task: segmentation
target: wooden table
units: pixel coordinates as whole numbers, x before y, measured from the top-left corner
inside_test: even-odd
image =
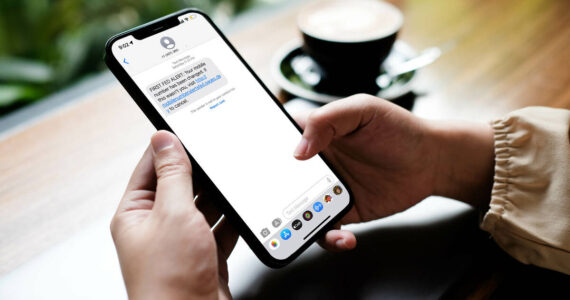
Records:
[[[0,276],[10,271],[99,218],[113,212],[132,170],[147,144],[154,129],[118,83],[88,93],[84,97],[3,137],[0,143]],[[446,52],[438,61],[421,72],[416,87],[417,97],[413,111],[423,117],[465,119],[485,121],[524,106],[540,105],[570,109],[570,1],[560,0],[542,1],[538,0],[472,1],[442,0],[392,1],[403,10],[406,20],[399,37],[417,49],[440,45]],[[288,9],[230,36],[230,40],[272,90],[285,99],[270,75],[270,59],[283,44],[298,37],[295,21],[298,8]]]

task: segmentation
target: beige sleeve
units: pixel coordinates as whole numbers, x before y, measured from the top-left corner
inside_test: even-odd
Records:
[[[495,145],[495,174],[490,206],[481,223],[481,228],[491,234],[500,247],[519,261],[570,274],[570,110],[539,107],[529,107],[512,112],[505,118],[493,122]]]

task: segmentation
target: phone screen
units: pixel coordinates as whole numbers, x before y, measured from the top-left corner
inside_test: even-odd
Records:
[[[301,137],[300,132],[204,16],[198,13],[191,12],[179,16],[180,24],[140,40],[129,34],[110,45],[113,56],[133,80],[155,109],[164,119],[193,157],[272,257],[285,260],[312,237],[315,233],[349,205],[349,192],[319,155],[305,161],[298,161],[292,154]]]

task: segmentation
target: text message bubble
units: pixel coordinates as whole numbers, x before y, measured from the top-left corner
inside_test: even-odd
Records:
[[[211,93],[227,84],[227,79],[220,72],[210,59],[206,58],[184,69],[175,72],[148,86],[146,90],[150,92],[151,96],[167,114],[171,114],[192,103],[210,93]]]

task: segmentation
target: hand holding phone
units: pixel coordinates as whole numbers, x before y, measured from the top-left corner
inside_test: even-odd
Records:
[[[301,136],[300,130],[278,102],[205,14],[194,10],[185,10],[119,34],[107,42],[105,62],[156,128],[170,131],[176,134],[188,152],[196,174],[212,183],[219,197],[216,204],[238,230],[250,247],[263,262],[272,267],[280,267],[290,262],[343,216],[352,206],[352,196],[348,187],[320,154],[305,161],[296,160],[292,154]]]
[[[195,191],[192,186],[191,167],[190,162],[183,147],[175,136],[168,132],[160,131],[152,136],[151,145],[147,148],[134,171],[121,201],[111,223],[111,231],[115,244],[128,294],[130,299],[182,299],[213,298],[217,297],[231,299],[228,287],[228,274],[226,260],[235,246],[238,236],[232,226],[223,218],[212,231],[209,227],[220,218],[221,213],[212,207],[206,191]],[[194,202],[195,193],[199,193]]]

